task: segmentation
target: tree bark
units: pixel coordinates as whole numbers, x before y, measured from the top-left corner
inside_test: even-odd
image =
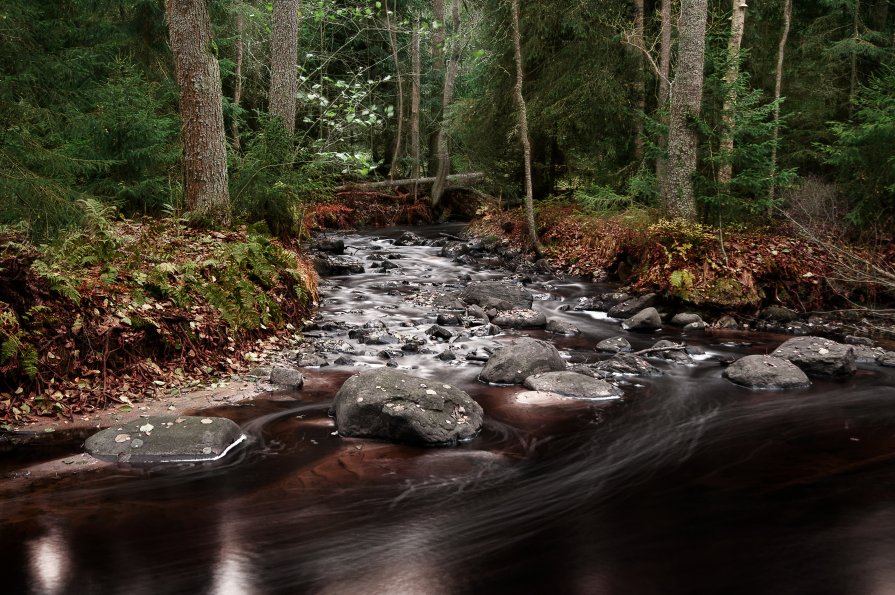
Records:
[[[445,181],[450,171],[450,156],[446,131],[447,121],[447,112],[453,100],[454,86],[459,68],[459,41],[458,37],[460,25],[460,0],[452,0],[452,7],[451,54],[446,67],[442,100],[441,115],[437,137],[437,167],[435,176],[436,180],[431,191],[432,206],[435,207],[439,205],[446,187]]]
[[[415,17],[411,39],[411,52],[412,74],[410,133],[411,151],[411,177],[415,179],[420,177],[420,118],[421,72],[420,39],[420,19],[418,13]]]
[[[855,46],[852,50],[850,60],[850,80],[849,103],[849,119],[853,116],[854,112],[858,78],[857,74],[858,58],[856,47],[860,36],[860,13],[861,7],[860,0],[855,0],[853,20],[853,42]]]
[[[271,74],[269,100],[269,111],[271,116],[280,120],[287,132],[291,134],[295,132],[297,81],[298,21],[298,0],[273,0],[272,13],[271,58]]]
[[[236,19],[237,31],[235,74],[234,72],[235,82],[233,100],[234,107],[238,109],[240,105],[242,93],[242,71],[244,55],[244,17],[241,13]],[[239,152],[241,147],[238,116],[234,113],[231,123],[231,128],[232,144],[235,151]]]
[[[792,0],[785,0],[783,16],[783,28],[778,47],[775,77],[773,125],[773,131],[771,155],[771,174],[772,180],[776,177],[777,169],[777,159],[779,138],[780,104],[782,93],[784,58],[790,29],[792,12]],[[772,182],[769,191],[771,202],[776,198],[776,185]]]
[[[746,11],[746,0],[732,0],[731,32],[728,45],[728,67],[724,78],[728,88],[722,111],[722,136],[720,142],[720,154],[721,162],[718,173],[718,184],[729,184],[732,178],[735,125],[735,112],[738,92],[736,87],[740,72],[740,52],[745,23]]]
[[[393,178],[397,175],[398,163],[400,156],[402,146],[404,113],[403,92],[403,82],[397,44],[397,37],[395,29],[392,27],[388,5],[388,0],[385,1],[385,16],[391,50],[395,68],[396,84],[397,88],[396,109],[397,128],[395,142],[388,176]],[[397,12],[397,0],[395,0],[395,9]]]
[[[634,150],[634,156],[637,163],[642,162],[644,155],[644,123],[643,119],[646,109],[646,96],[644,62],[641,52],[636,48],[645,48],[644,39],[644,0],[633,0],[635,13],[634,30],[634,39],[637,62],[637,70],[634,88],[637,112],[634,116],[635,129]]]
[[[443,86],[445,75],[445,60],[444,55],[445,33],[445,13],[444,0],[433,0],[433,16],[434,24],[432,30],[432,44],[431,48],[432,60],[431,69],[434,81],[441,81]],[[429,153],[427,163],[428,174],[433,175],[438,167],[438,140],[443,108],[439,101],[433,101],[431,120],[433,127],[429,132],[428,139]]]
[[[660,12],[661,16],[659,73],[658,90],[658,110],[667,110],[670,95],[671,58],[672,50],[672,0],[661,0]],[[656,175],[661,187],[665,183],[667,164],[666,158],[660,156],[656,162]],[[667,134],[657,140],[662,148],[667,148]],[[661,119],[666,126],[669,120],[664,115]]]
[[[170,42],[175,64],[175,73],[180,92],[180,113],[182,121],[182,139],[184,147],[184,198],[187,209],[205,221],[222,226],[229,225],[231,216],[227,177],[226,144],[223,115],[221,78],[218,61],[213,53],[214,45],[206,0],[165,0],[165,6]]]
[[[707,0],[682,0],[679,21],[679,48],[677,64],[671,90],[671,110],[669,122],[667,174],[664,180],[662,191],[665,208],[671,216],[693,221],[697,217],[692,177],[697,167],[697,148],[698,142],[695,122],[700,115],[703,89],[705,37],[707,16]]]
[[[523,152],[524,181],[525,185],[525,206],[527,223],[531,245],[538,258],[543,258],[543,249],[539,241],[534,217],[532,171],[531,166],[531,147],[528,130],[527,110],[523,92],[524,75],[521,48],[520,17],[519,0],[511,0],[512,22],[512,34],[516,75],[514,90],[515,101],[517,105],[519,128],[519,134]]]

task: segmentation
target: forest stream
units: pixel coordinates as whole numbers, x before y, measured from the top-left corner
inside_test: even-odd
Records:
[[[724,380],[722,362],[745,355],[769,353],[791,336],[715,329],[687,334],[668,324],[659,332],[632,333],[601,312],[568,309],[577,299],[614,290],[609,285],[534,273],[524,283],[535,296],[534,309],[580,329],[580,335],[562,336],[539,330],[505,330],[497,336],[453,338],[456,360],[438,358],[449,342],[428,339],[428,348],[394,355],[397,370],[459,387],[485,409],[484,427],[478,437],[454,447],[427,448],[340,437],[328,412],[335,393],[350,374],[387,364],[378,351],[350,339],[348,329],[380,321],[390,332],[422,335],[435,321],[434,295],[459,290],[466,280],[514,279],[513,275],[483,262],[463,264],[440,255],[438,246],[394,246],[404,228],[341,235],[349,256],[365,265],[367,272],[321,279],[321,303],[316,326],[305,337],[332,348],[328,366],[305,368],[305,388],[204,411],[236,420],[249,440],[224,459],[213,463],[166,466],[113,465],[97,471],[33,481],[25,491],[0,498],[0,544],[4,593],[251,594],[283,593],[382,594],[516,593],[647,594],[884,594],[895,589],[895,369],[861,363],[856,375],[837,381],[812,378],[811,388],[784,391],[751,391]],[[662,339],[686,343],[695,356],[686,365],[650,358],[662,376],[614,378],[625,394],[621,399],[527,402],[514,397],[526,389],[479,383],[483,354],[523,334],[552,342],[570,363],[597,361],[596,342],[622,335],[639,351]],[[34,455],[14,449],[0,454],[3,471],[14,472],[34,462]],[[84,435],[70,435],[52,454],[81,453]],[[460,226],[413,228],[429,239],[460,232]],[[338,350],[354,364],[334,363]],[[395,268],[372,268],[369,263],[386,261]]]

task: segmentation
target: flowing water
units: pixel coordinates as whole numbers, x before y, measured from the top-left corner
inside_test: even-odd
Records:
[[[399,593],[776,594],[895,594],[895,369],[864,365],[853,378],[838,382],[815,381],[810,389],[787,392],[754,392],[728,384],[712,357],[682,367],[659,363],[664,376],[626,379],[620,401],[525,404],[512,399],[521,389],[478,384],[479,361],[440,361],[434,353],[408,354],[396,360],[400,369],[463,388],[482,404],[487,418],[478,438],[449,449],[422,448],[338,437],[327,411],[335,391],[352,372],[385,363],[373,352],[352,356],[358,367],[332,366],[307,370],[305,388],[288,396],[206,411],[236,420],[250,438],[247,445],[218,463],[169,467],[111,467],[98,472],[33,481],[25,491],[0,500],[0,549],[4,593],[227,593]],[[346,237],[350,252],[362,260],[373,254],[392,254],[398,269],[328,279],[319,319],[351,324],[380,320],[396,332],[420,333],[432,323],[434,310],[425,303],[434,293],[459,288],[459,278],[492,279],[510,276],[499,271],[458,264],[438,256],[439,248],[392,246],[399,229]],[[497,345],[521,334],[550,339],[572,361],[596,361],[595,343],[604,338],[625,334],[638,349],[665,338],[701,347],[709,355],[733,356],[768,352],[788,337],[729,331],[682,336],[676,328],[645,336],[630,334],[596,313],[564,311],[560,307],[609,288],[576,280],[542,276],[526,284],[537,296],[535,308],[582,329],[579,337],[559,337],[539,331],[509,332],[496,337],[462,339],[463,353]],[[13,471],[39,459],[80,452],[83,435],[73,436],[48,450],[4,452],[1,467]],[[337,343],[348,341],[345,330],[309,333]]]

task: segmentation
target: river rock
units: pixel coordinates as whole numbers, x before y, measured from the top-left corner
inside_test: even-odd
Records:
[[[788,360],[766,355],[750,355],[738,359],[723,371],[722,376],[735,384],[755,389],[791,389],[808,387],[811,383],[804,371]]]
[[[768,306],[762,310],[759,314],[760,319],[776,323],[789,323],[798,320],[799,316],[796,312],[780,306]]]
[[[529,376],[539,373],[565,370],[566,365],[556,348],[552,344],[545,341],[529,338],[520,338],[509,345],[494,352],[479,376],[479,380],[489,383],[504,384],[520,384]]]
[[[479,325],[468,328],[468,331],[471,337],[476,337],[478,338],[498,335],[502,332],[500,327],[489,323],[490,324]]]
[[[660,340],[653,345],[652,349],[659,349],[660,351],[651,352],[651,356],[659,357],[671,362],[682,364],[692,363],[692,359],[688,353],[686,347],[681,348],[680,344],[665,340]]]
[[[879,365],[887,367],[895,367],[895,351],[887,351],[877,357],[876,361]]]
[[[452,313],[441,313],[437,315],[436,321],[438,325],[447,326],[462,326],[463,322],[459,314],[451,312]]]
[[[535,391],[542,391],[559,394],[567,397],[583,399],[605,399],[622,397],[623,393],[619,388],[603,380],[594,378],[572,371],[559,371],[532,375],[525,379],[523,386]]]
[[[439,294],[434,298],[433,305],[436,309],[442,310],[461,311],[467,307],[459,298],[456,294],[450,293],[443,294]]]
[[[596,350],[613,353],[620,353],[629,352],[633,350],[629,341],[623,337],[613,337],[600,341],[596,346]]]
[[[222,457],[244,438],[238,425],[227,418],[192,416],[168,417],[151,416],[108,428],[88,438],[85,444],[86,452],[99,460],[127,463],[154,463],[216,460]]]
[[[804,336],[788,340],[772,352],[773,356],[789,360],[810,375],[827,376],[849,376],[856,372],[855,354],[852,347],[824,338],[813,336]]]
[[[286,387],[294,389],[302,389],[304,381],[302,373],[292,368],[278,366],[271,369],[269,379],[272,384]]]
[[[545,330],[551,333],[568,336],[572,336],[581,334],[581,331],[575,326],[567,322],[555,320],[551,320],[547,322]]]
[[[321,367],[329,365],[326,358],[316,353],[299,353],[297,356],[296,363],[298,367]],[[273,373],[271,381],[273,382]]]
[[[688,325],[695,323],[701,323],[705,324],[700,315],[693,313],[678,313],[670,321],[672,325],[677,326],[685,327]]]
[[[590,366],[593,370],[619,375],[650,376],[660,376],[662,372],[642,357],[630,354],[617,354],[607,359],[596,363]]]
[[[716,327],[722,329],[737,329],[739,325],[733,317],[728,315],[724,315],[717,320],[715,324]]]
[[[314,244],[314,248],[319,251],[340,255],[344,253],[345,247],[344,241],[340,239],[322,238],[318,238]]]
[[[418,246],[426,244],[426,240],[420,236],[410,231],[405,231],[394,243],[395,246]]]
[[[661,318],[657,310],[653,307],[648,307],[627,319],[622,322],[622,326],[625,330],[640,331],[651,331],[660,329],[662,325]]]
[[[499,310],[524,309],[531,309],[533,298],[532,294],[522,286],[498,281],[482,281],[478,282],[472,282],[461,292],[460,297],[465,303],[470,305],[475,304],[485,309],[494,308]]]
[[[641,311],[647,308],[653,307],[658,304],[659,299],[657,295],[653,293],[649,293],[644,295],[627,299],[611,307],[607,312],[608,316],[621,319],[628,318]]]
[[[427,445],[453,445],[460,441],[473,438],[481,429],[484,411],[466,392],[446,384],[386,369],[378,369],[360,373],[347,379],[334,397],[333,411],[336,426],[341,436],[373,438]]]
[[[333,257],[321,255],[314,258],[313,263],[315,269],[318,274],[324,276],[344,276],[354,274],[359,274],[364,272],[364,268],[362,264],[356,260],[344,257]]]
[[[443,257],[454,259],[458,258],[470,252],[471,248],[469,244],[465,242],[452,242],[443,246],[440,255]]]
[[[546,316],[542,313],[529,309],[513,309],[500,311],[497,315],[492,318],[492,323],[504,328],[542,328],[546,326],[547,322]]]
[[[446,341],[450,339],[454,336],[454,333],[447,329],[441,326],[437,325],[433,325],[424,332],[428,335],[434,339],[440,339]]]

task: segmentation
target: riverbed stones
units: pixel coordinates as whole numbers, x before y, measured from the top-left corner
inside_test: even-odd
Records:
[[[623,353],[632,351],[633,349],[629,341],[623,337],[613,337],[600,341],[596,346],[596,350],[613,353]]]
[[[502,332],[501,328],[493,324],[488,324],[472,326],[467,329],[470,336],[479,338],[498,335]]]
[[[184,416],[174,417],[150,416],[103,430],[87,439],[85,446],[87,453],[99,460],[126,463],[156,463],[215,460],[223,456],[244,438],[238,425],[229,419],[218,417]]]
[[[599,372],[603,372],[615,375],[648,376],[646,377],[662,375],[662,372],[642,357],[631,354],[617,354],[609,358],[591,365],[591,368]]]
[[[798,313],[780,306],[769,306],[761,310],[759,314],[760,319],[775,323],[782,324],[793,322],[799,319]]]
[[[788,360],[768,355],[749,355],[735,361],[723,371],[722,376],[732,382],[739,385],[754,389],[764,389],[779,390],[804,388],[810,385],[808,377],[803,370]]]
[[[737,329],[739,325],[734,317],[727,315],[722,316],[716,321],[714,326],[721,329]]]
[[[876,362],[880,365],[886,367],[895,367],[895,351],[888,351],[881,354],[877,357]]]
[[[571,324],[563,321],[555,320],[549,320],[545,328],[546,331],[555,334],[567,336],[574,336],[582,333],[579,328]]]
[[[505,328],[544,328],[547,323],[546,317],[543,313],[530,309],[523,309],[516,308],[509,310],[504,310],[497,313],[492,319],[492,323]]]
[[[405,231],[394,243],[395,246],[420,246],[425,244],[426,240],[417,234],[410,231]]]
[[[271,369],[269,379],[271,384],[297,390],[302,389],[304,382],[304,378],[302,373],[295,369],[281,366],[276,366]]]
[[[321,252],[326,252],[337,255],[344,254],[345,246],[343,239],[320,238],[315,241],[314,246],[315,249]]]
[[[462,326],[463,322],[459,314],[452,312],[447,313],[439,313],[436,320],[437,324],[443,326]]]
[[[386,369],[378,369],[360,373],[347,379],[335,396],[333,410],[337,429],[342,436],[380,439],[424,445],[453,445],[460,441],[471,439],[481,430],[483,416],[482,408],[465,392],[447,384]]]
[[[813,336],[807,336],[790,339],[777,348],[771,355],[790,361],[810,375],[838,377],[853,375],[856,371],[856,358],[852,347],[825,338]]]
[[[486,383],[503,384],[520,384],[529,376],[540,373],[566,370],[566,364],[557,350],[552,344],[541,340],[529,338],[520,338],[509,345],[495,351],[480,374],[479,380]]]
[[[324,255],[320,255],[313,259],[313,264],[317,273],[322,276],[344,276],[354,274],[359,274],[364,272],[364,268],[362,264],[356,260],[345,257],[336,257]]]
[[[571,371],[558,371],[532,375],[524,380],[523,385],[534,391],[541,391],[558,394],[566,397],[582,399],[612,399],[621,397],[623,393],[619,388],[605,381]]]
[[[531,292],[519,285],[496,281],[482,281],[478,282],[472,282],[460,293],[460,299],[469,305],[475,304],[486,310],[494,307],[498,310],[531,309],[533,298]]]
[[[611,317],[621,319],[632,317],[637,313],[647,308],[653,307],[658,304],[659,300],[658,296],[653,293],[649,293],[640,296],[627,299],[611,307],[606,314]]]
[[[657,310],[653,307],[648,307],[628,318],[622,322],[622,328],[627,330],[647,332],[656,330],[661,328],[662,324],[661,318]]]
[[[444,341],[448,341],[454,336],[453,332],[441,326],[437,325],[433,325],[424,332],[433,339],[439,339]]]
[[[651,349],[658,350],[651,353],[652,356],[661,358],[667,361],[679,364],[687,364],[693,361],[688,352],[686,346],[666,340],[660,340],[653,345]]]
[[[670,323],[675,326],[685,327],[694,323],[702,323],[704,328],[705,323],[700,315],[693,313],[678,313],[671,319]]]

